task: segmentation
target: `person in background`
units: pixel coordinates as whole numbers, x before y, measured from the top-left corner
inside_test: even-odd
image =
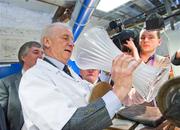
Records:
[[[156,30],[149,30],[143,29],[140,33],[139,43],[140,47],[140,52],[139,56],[145,64],[152,65],[150,66],[165,68],[169,66],[170,66],[170,59],[168,57],[164,57],[156,54],[155,55],[156,49],[161,44],[160,31]],[[124,100],[123,103],[127,106],[129,106],[135,104],[141,104],[145,102],[144,100],[137,91],[133,88],[132,88],[128,95]],[[137,52],[136,48],[133,47],[132,41],[128,41],[128,43],[129,44],[125,45],[131,49],[135,49],[136,50],[132,52]],[[153,104],[153,102],[148,105],[155,105],[155,100]],[[138,55],[137,53],[136,56]]]
[[[180,50],[179,50],[172,56],[171,61],[171,63],[175,65],[180,65]]]
[[[99,77],[100,71],[96,69],[85,69],[87,70],[80,69],[80,75],[82,78],[83,79],[91,83],[92,84],[97,84],[95,83],[100,82],[100,78]]]
[[[89,104],[88,101],[89,96],[89,92],[85,90],[85,86],[89,85],[83,80],[71,69],[70,70],[66,64],[71,56],[74,45],[73,44],[73,35],[70,27],[65,24],[57,22],[49,25],[44,29],[41,38],[41,42],[42,42],[45,55],[44,59],[38,59],[37,64],[31,69],[26,72],[23,76],[20,84],[19,91],[19,95],[22,106],[24,118],[25,118],[25,126],[26,130],[61,130],[100,130],[106,128],[112,124],[111,120],[114,116],[121,106],[121,102],[127,94],[131,88],[132,82],[132,74],[135,69],[140,63],[142,61],[136,61],[133,57],[124,55],[120,55],[115,58],[112,64],[112,79],[114,80],[114,84],[113,89],[108,92],[101,98],[97,101]]]
[[[161,31],[155,30],[142,30],[140,34],[140,57],[144,63],[149,64],[147,65],[151,65],[155,67],[166,67],[170,65],[170,61],[168,57],[164,57],[156,54],[155,52],[156,52],[157,47],[159,47],[161,43],[160,32]]]
[[[23,123],[24,122],[20,103],[18,94],[19,84],[23,73],[33,66],[36,62],[38,58],[42,58],[43,52],[40,43],[39,43],[35,41],[29,41],[22,45],[19,50],[18,55],[19,62],[22,64],[22,68],[21,72],[11,75],[0,80],[0,105],[3,107],[5,114],[8,130],[21,130]]]

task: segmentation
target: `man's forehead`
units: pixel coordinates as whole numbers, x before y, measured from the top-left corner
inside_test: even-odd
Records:
[[[60,26],[56,27],[58,28],[54,28],[60,31],[62,31],[63,34],[72,35],[72,33],[71,29],[66,27]]]
[[[42,48],[41,47],[33,46],[29,49],[32,50],[42,50]]]
[[[150,35],[157,34],[157,31],[153,30],[155,31],[152,31],[146,30],[142,32],[142,35]]]
[[[65,33],[69,35],[72,35],[72,31],[69,29],[65,29]]]

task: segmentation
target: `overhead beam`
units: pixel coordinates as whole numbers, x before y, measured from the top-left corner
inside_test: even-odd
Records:
[[[64,8],[66,7],[59,6],[55,13],[55,14],[52,19],[52,22],[65,22],[65,23],[70,20],[72,12],[73,12],[74,6],[68,7],[70,8]]]

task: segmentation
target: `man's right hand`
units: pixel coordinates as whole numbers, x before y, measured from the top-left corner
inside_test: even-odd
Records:
[[[176,53],[176,59],[180,59],[180,48]]]
[[[112,66],[112,73],[111,71],[113,82],[114,80],[113,92],[117,95],[120,100],[120,101],[124,101],[123,100],[127,95],[131,89],[132,87],[132,75],[134,71],[141,62],[141,60],[136,60],[131,56],[122,54],[122,55],[117,56],[113,61]]]

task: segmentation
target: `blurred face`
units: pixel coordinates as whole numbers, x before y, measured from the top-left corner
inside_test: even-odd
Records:
[[[144,30],[141,35],[140,38],[140,42],[141,52],[144,53],[153,53],[156,49],[159,45],[160,47],[160,38],[158,38],[157,31],[150,31]]]
[[[58,26],[56,26],[52,28],[50,32],[52,33],[50,34],[45,38],[44,42],[43,42],[46,49],[45,48],[45,53],[49,56],[50,56],[60,61],[65,64],[66,64],[69,59],[70,59],[74,45],[73,44],[73,36],[71,30],[68,29],[64,27]]]
[[[24,55],[22,59],[24,62],[25,69],[27,69],[31,67],[36,64],[36,62],[38,58],[42,58],[43,56],[43,52],[42,48],[35,47],[31,47],[28,51],[28,52],[25,56]]]
[[[88,69],[86,70],[80,70],[80,74],[84,80],[88,80],[87,81],[93,84],[98,78],[99,74],[99,70],[93,69]]]

